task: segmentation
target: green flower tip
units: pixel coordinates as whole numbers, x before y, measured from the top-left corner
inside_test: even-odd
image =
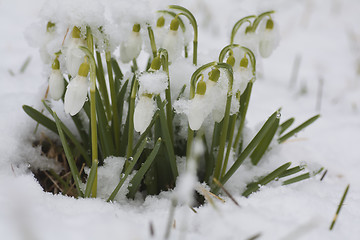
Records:
[[[87,77],[88,73],[89,73],[90,67],[88,63],[85,62],[81,64],[79,68],[78,75],[85,77]]]
[[[252,30],[252,26],[250,25],[248,26],[247,26],[245,30],[245,34],[250,33]]]
[[[226,63],[232,66],[233,67],[235,63],[235,59],[233,55],[230,55],[227,59]]]
[[[47,23],[47,28],[46,26],[47,32],[51,32],[54,31],[55,25],[56,24],[50,21]]]
[[[161,66],[161,61],[160,57],[155,57],[152,61],[151,65],[151,69],[155,70],[159,70]]]
[[[205,95],[206,91],[206,83],[202,80],[200,80],[197,85],[196,94],[201,95]]]
[[[214,81],[212,82],[217,82],[220,76],[220,70],[217,68],[212,69],[209,73],[209,80]]]
[[[140,24],[134,24],[133,27],[133,32],[137,32],[136,33],[140,32],[140,27],[141,29]]]
[[[57,70],[60,69],[60,64],[57,58],[56,57],[52,64],[52,68],[53,70]]]
[[[274,26],[274,23],[272,19],[268,19],[266,25],[266,29],[272,30]]]
[[[245,56],[241,59],[240,63],[240,67],[242,67],[247,68],[249,63],[249,62],[246,56]]]
[[[170,26],[170,30],[177,31],[179,27],[179,22],[178,17],[175,17],[171,22]]]
[[[149,98],[152,98],[154,96],[152,94],[148,93],[144,93],[141,95]]]
[[[157,25],[155,26],[159,27],[163,27],[165,23],[165,19],[162,15],[161,17],[159,17],[157,21]]]
[[[80,29],[76,26],[74,26],[72,32],[72,38],[80,38],[81,34],[81,33]]]

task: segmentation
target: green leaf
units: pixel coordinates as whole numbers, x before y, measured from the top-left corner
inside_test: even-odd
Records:
[[[244,191],[242,195],[246,197],[247,197],[252,193],[256,191],[262,186],[267,184],[275,179],[285,171],[287,170],[287,169],[291,164],[291,162],[288,162],[276,169],[272,172],[264,177],[258,181],[250,184],[248,185],[249,187]]]
[[[310,178],[310,173],[306,173],[302,174],[298,176],[291,178],[283,182],[283,185],[288,185],[294,183]]]
[[[100,97],[99,92],[100,91],[96,91],[96,107],[98,126],[98,131],[100,139],[100,143],[102,151],[104,158],[115,155],[115,149],[114,145],[113,138],[110,131],[110,127],[108,124],[108,122],[105,114],[105,110]]]
[[[120,180],[118,184],[107,200],[109,203],[109,201],[113,201],[117,194],[120,189],[127,178],[134,168],[140,156],[144,149],[147,142],[147,140],[146,138],[141,141],[140,145],[128,167],[127,167],[123,176]]]
[[[83,146],[72,133],[60,119],[59,118],[59,123],[62,129],[66,135],[71,141],[73,143],[80,153],[84,158],[87,165],[87,166],[91,166],[91,161],[90,157],[87,152],[87,151]],[[53,116],[54,116],[54,113],[51,108],[47,105],[45,101],[43,100],[42,102],[49,113]]]
[[[294,129],[288,133],[282,136],[278,139],[278,142],[281,143],[285,141],[291,137],[305,128],[310,125],[320,117],[320,115],[317,115],[309,119]]]
[[[174,147],[172,143],[170,132],[168,128],[168,127],[164,110],[164,108],[161,108],[162,104],[159,94],[156,98],[158,107],[160,108],[160,118],[162,133],[167,151],[172,172],[174,178],[175,180],[178,175],[178,172],[176,163],[176,159],[174,151]]]
[[[297,173],[305,169],[303,168],[305,167],[299,166],[298,166],[288,169],[280,175],[279,174],[279,178],[281,178],[289,176]]]
[[[256,147],[271,129],[271,128],[276,121],[277,117],[278,111],[275,111],[269,118],[265,123],[263,126],[252,140],[244,150],[239,156],[234,163],[230,168],[225,175],[221,180],[221,184],[222,182],[223,186],[236,171],[241,165],[246,158]]]
[[[252,153],[250,156],[251,161],[253,165],[257,165],[265,153],[269,146],[271,142],[274,137],[279,126],[279,119],[277,118],[270,128],[269,130]]]
[[[119,80],[123,79],[123,74],[117,62],[114,58],[111,58],[111,63],[115,76],[115,81],[121,81]]]
[[[27,114],[34,120],[45,127],[57,134],[58,134],[57,128],[56,127],[56,123],[52,120],[45,116],[40,112],[33,108],[27,105],[23,105],[23,109],[25,112]]]
[[[279,134],[280,135],[284,132],[292,125],[295,120],[294,118],[291,118],[287,120],[280,125],[280,129]]]
[[[73,158],[73,156],[69,147],[67,143],[67,141],[63,132],[60,121],[58,117],[55,112],[53,112],[53,116],[55,120],[57,129],[58,129],[59,134],[64,150],[70,169],[72,175],[76,186],[77,191],[79,195],[79,196],[83,197],[85,195],[81,192],[79,181],[80,183],[80,177],[79,172],[76,166],[76,164]]]
[[[161,144],[161,138],[159,138],[156,143],[152,151],[148,157],[142,165],[138,171],[130,182],[129,188],[129,192],[127,196],[130,198],[134,198],[135,194],[136,193],[145,174],[150,167],[157,154]]]

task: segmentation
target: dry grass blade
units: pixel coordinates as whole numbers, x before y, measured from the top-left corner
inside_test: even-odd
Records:
[[[213,180],[215,183],[216,184],[224,191],[235,204],[236,205],[240,207],[240,205],[238,203],[234,198],[225,188],[216,178],[213,178]]]

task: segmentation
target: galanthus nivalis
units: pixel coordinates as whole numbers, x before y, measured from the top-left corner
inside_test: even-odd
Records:
[[[142,47],[142,39],[140,33],[140,24],[134,24],[133,29],[129,37],[128,37],[127,41],[123,41],[120,46],[120,59],[123,63],[127,63],[137,58],[139,55],[141,51]]]
[[[266,58],[270,56],[275,48],[278,46],[280,37],[279,36],[279,32],[277,27],[274,23],[272,19],[268,19],[266,23],[261,26],[260,25],[259,34],[259,49],[260,55],[264,58]]]
[[[68,72],[71,76],[75,76],[78,72],[80,66],[84,61],[85,53],[80,49],[78,48],[81,46],[85,46],[85,43],[83,39],[81,39],[81,33],[79,29],[75,26],[72,31],[71,38],[70,38],[65,52],[66,68]]]
[[[77,76],[71,80],[67,87],[67,90],[65,94],[64,105],[65,113],[67,113],[71,115],[72,116],[78,113],[82,108],[86,100],[88,91],[89,83],[87,77],[90,68],[88,63],[83,63],[80,67]]]
[[[170,27],[170,29],[164,40],[163,44],[163,48],[167,50],[170,62],[174,60],[180,56],[181,54],[182,45],[183,45],[180,37],[181,37],[178,30],[179,26],[179,21],[176,16],[171,22]]]
[[[150,123],[153,117],[154,113],[156,109],[156,106],[151,94],[142,94],[139,99],[134,111],[134,129],[141,134],[146,130]]]
[[[63,77],[60,70],[60,64],[57,58],[53,61],[51,73],[49,77],[49,94],[51,98],[57,101],[58,100],[63,96],[65,86]]]

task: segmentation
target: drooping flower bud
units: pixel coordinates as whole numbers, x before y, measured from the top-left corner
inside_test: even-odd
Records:
[[[176,17],[171,21],[170,26],[170,30],[174,31],[178,31],[179,26],[179,22],[178,17]]]
[[[134,129],[141,134],[146,130],[150,123],[153,117],[154,113],[156,109],[156,106],[151,94],[142,94],[139,99],[134,111]]]
[[[64,92],[64,87],[65,89],[63,77],[60,71],[60,64],[58,60],[59,59],[55,59],[52,65],[52,69],[51,73],[49,77],[49,94],[51,98],[57,101],[58,100],[61,98]]]
[[[226,63],[232,66],[233,68],[235,64],[235,59],[233,55],[230,55],[227,59]]]
[[[220,76],[220,70],[217,68],[212,69],[209,73],[209,80],[214,81],[212,82],[217,82]]]
[[[199,81],[197,85],[196,94],[199,95],[205,95],[206,91],[206,84],[203,80],[203,79]]]
[[[259,33],[260,40],[259,45],[259,51],[261,56],[265,58],[269,57],[272,53],[274,49],[278,46],[279,42],[279,32],[277,27],[274,23],[272,19],[268,19],[266,23],[261,26]]]
[[[140,33],[140,28],[141,30],[140,24],[134,24],[133,29],[127,40],[122,42],[120,46],[120,58],[123,63],[127,63],[137,58],[139,55],[141,51],[142,47],[142,39]]]
[[[161,67],[161,61],[160,57],[156,56],[158,57],[155,57],[152,61],[149,71],[156,71],[160,69]]]
[[[241,59],[240,63],[240,67],[247,68],[249,64],[248,58],[245,56]]]
[[[84,40],[79,37],[81,37],[81,33],[79,29],[75,26],[72,31],[71,37],[68,44],[67,48],[65,52],[66,68],[68,72],[71,76],[76,76],[78,70],[80,66],[84,61],[85,53],[80,49],[78,48],[81,46],[85,46],[85,44]]]
[[[160,28],[164,26],[165,22],[165,18],[162,16],[158,18],[157,22],[156,27],[160,27]]]
[[[65,94],[64,105],[65,113],[67,113],[73,116],[74,115],[78,113],[82,108],[86,100],[89,84],[87,77],[90,68],[88,63],[82,63],[78,71],[78,75],[70,81],[70,82],[67,87],[67,90]]]

